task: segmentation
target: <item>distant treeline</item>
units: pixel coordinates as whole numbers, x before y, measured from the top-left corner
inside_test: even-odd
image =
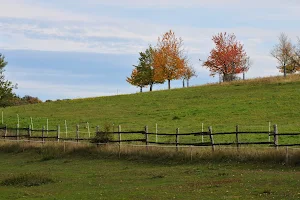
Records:
[[[13,96],[9,98],[5,99],[1,99],[0,102],[0,106],[2,107],[17,106],[29,104],[33,104],[42,103],[42,102],[38,97],[34,97],[27,95],[26,95],[23,97]]]

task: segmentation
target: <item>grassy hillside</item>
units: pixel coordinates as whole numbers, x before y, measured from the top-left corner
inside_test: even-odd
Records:
[[[4,113],[4,123],[14,127],[17,122],[16,114],[19,114],[21,127],[28,127],[30,121],[30,117],[33,117],[35,128],[39,128],[46,124],[46,119],[49,118],[49,127],[53,128],[60,123],[63,132],[64,130],[64,120],[68,122],[69,130],[74,130],[76,124],[80,124],[82,129],[84,126],[84,122],[89,122],[92,130],[98,125],[103,126],[105,123],[118,125],[122,125],[122,130],[142,130],[145,125],[148,125],[150,131],[154,131],[156,122],[158,125],[159,132],[175,132],[175,128],[180,128],[180,132],[200,131],[203,122],[205,128],[212,125],[216,131],[226,130],[234,130],[235,125],[240,124],[242,129],[260,129],[268,130],[268,125],[269,121],[279,126],[279,131],[292,131],[300,130],[300,75],[293,75],[285,79],[278,77],[266,78],[228,83],[206,85],[192,88],[176,89],[168,91],[159,91],[137,94],[94,98],[59,101],[27,106],[13,107],[3,109]]]

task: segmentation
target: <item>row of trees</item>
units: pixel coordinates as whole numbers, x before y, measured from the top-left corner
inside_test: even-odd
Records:
[[[127,77],[127,82],[135,86],[140,87],[140,92],[145,87],[150,86],[150,90],[151,92],[154,84],[161,84],[168,80],[168,88],[171,89],[171,80],[176,80],[183,79],[183,87],[185,87],[185,80],[187,83],[187,87],[189,87],[189,80],[196,75],[195,69],[190,65],[189,60],[185,53],[183,46],[183,40],[176,37],[174,32],[171,30],[159,38],[156,47],[149,46],[144,52],[140,52],[140,56],[138,65],[133,65],[134,68],[130,77]],[[203,66],[209,69],[212,76],[219,74],[222,78],[223,81],[231,81],[236,79],[238,74],[247,72],[249,70],[251,63],[250,59],[247,55],[242,44],[236,40],[236,36],[234,34],[220,33],[212,38],[212,39],[215,44],[215,48],[211,50],[210,55],[207,60],[203,62]]]
[[[279,64],[278,69],[284,74],[285,78],[287,74],[291,74],[300,71],[300,38],[298,38],[298,42],[297,44],[293,44],[286,34],[282,33],[281,33],[278,39],[279,39],[279,43],[275,46],[271,52],[271,55],[275,58],[276,58]]]
[[[195,69],[190,65],[188,58],[185,54],[183,46],[183,40],[176,37],[174,32],[170,30],[161,37],[158,38],[158,42],[156,47],[149,46],[144,52],[140,52],[139,62],[138,65],[134,65],[133,64],[134,68],[130,77],[127,77],[127,82],[135,86],[139,87],[141,92],[144,87],[150,86],[150,90],[151,92],[154,84],[162,84],[168,81],[168,88],[171,89],[171,80],[176,80],[183,79],[183,86],[185,86],[185,81],[187,82],[187,86],[189,86],[189,81],[192,77],[196,75]]]
[[[22,98],[21,98],[14,93],[13,90],[17,88],[17,85],[13,85],[12,82],[5,79],[5,74],[4,76],[5,69],[4,69],[7,65],[8,64],[5,60],[5,56],[0,53],[0,107],[14,106],[18,105],[31,104],[39,103],[43,102],[36,97],[34,97],[27,95]]]

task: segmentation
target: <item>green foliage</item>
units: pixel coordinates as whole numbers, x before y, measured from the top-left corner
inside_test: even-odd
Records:
[[[25,95],[22,99],[25,103],[26,104],[33,104],[42,103],[42,102],[38,97],[34,97],[27,95]]]
[[[5,80],[4,71],[5,66],[8,64],[5,60],[5,58],[0,52],[0,107],[5,107],[11,105],[14,97],[15,97],[15,95],[12,90],[13,90],[14,86],[11,81]]]
[[[145,52],[139,52],[140,56],[138,65],[132,65],[136,68],[133,71],[131,78],[127,78],[127,81],[133,85],[140,87],[150,86],[150,91],[152,91],[152,88],[153,84],[162,83],[165,81],[156,81],[154,78],[153,58],[153,54],[155,50],[151,45],[150,45],[148,49],[145,50]]]
[[[111,131],[112,128],[110,124],[106,123],[104,126],[103,131],[101,131],[97,133],[96,133],[95,137],[91,140],[91,143],[108,143],[113,140],[113,137],[114,139],[112,132],[111,134],[112,129]]]

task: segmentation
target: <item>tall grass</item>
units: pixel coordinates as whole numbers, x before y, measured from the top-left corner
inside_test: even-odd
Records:
[[[53,143],[49,142],[45,144],[30,143],[24,142],[0,142],[0,152],[13,153],[30,152],[37,153],[40,157],[41,162],[55,159],[59,159],[72,156],[79,156],[84,158],[93,159],[101,157],[116,159],[121,159],[142,161],[165,164],[166,163],[179,163],[218,162],[231,162],[254,163],[270,163],[277,164],[300,165],[300,149],[292,148],[288,149],[284,148],[274,149],[276,148],[266,148],[252,147],[235,149],[237,148],[216,148],[214,152],[210,147],[177,147],[166,146],[164,147],[160,146],[116,145],[109,144],[97,146],[92,144],[84,143]]]

